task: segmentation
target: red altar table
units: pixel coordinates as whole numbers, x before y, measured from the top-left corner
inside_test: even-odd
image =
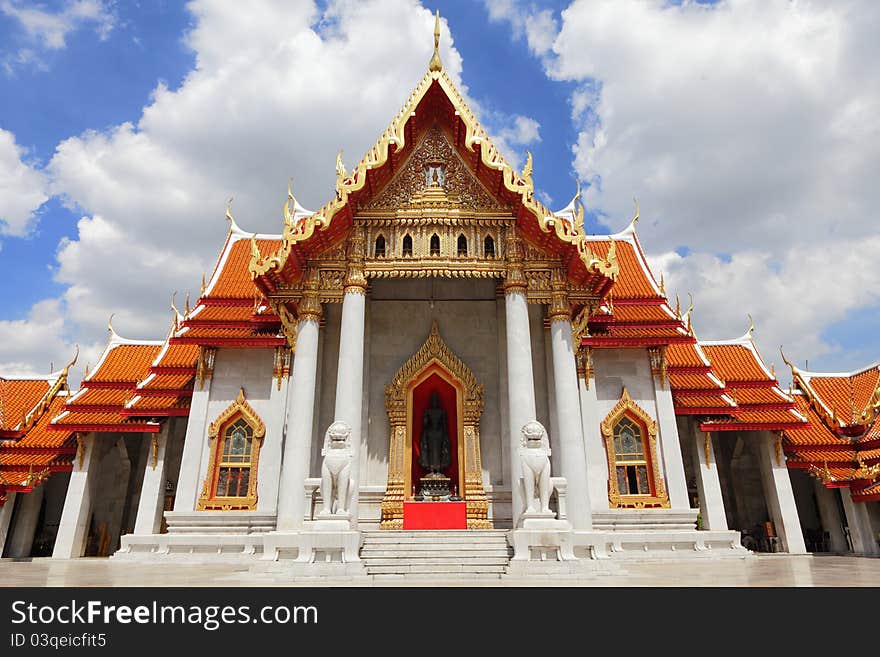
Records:
[[[403,530],[453,529],[467,529],[466,503],[464,501],[458,502],[404,502]]]

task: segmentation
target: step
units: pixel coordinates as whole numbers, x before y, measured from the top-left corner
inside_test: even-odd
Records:
[[[445,557],[430,555],[416,559],[411,559],[395,557],[373,558],[364,561],[366,565],[384,565],[396,563],[407,563],[412,565],[419,564],[435,564],[439,563],[450,564],[472,564],[476,565],[491,564],[498,564],[505,565],[509,562],[506,556],[500,557],[496,556],[471,558],[464,561],[457,557]]]
[[[370,564],[366,565],[367,574],[371,575],[392,574],[396,573],[404,574],[463,573],[497,573],[501,575],[507,572],[507,566],[499,564],[495,565],[485,564],[474,566],[458,563],[418,564],[397,563],[393,564],[374,565]]]
[[[506,559],[510,556],[509,551],[506,549],[499,549],[476,551],[432,550],[394,550],[390,549],[376,550],[372,549],[368,550],[362,550],[359,556],[363,559],[384,558],[398,558],[415,559],[435,557],[455,558],[460,560],[474,558],[499,558]]]

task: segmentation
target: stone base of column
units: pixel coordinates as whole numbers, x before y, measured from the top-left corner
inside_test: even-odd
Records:
[[[286,562],[291,575],[310,576],[348,576],[366,574],[359,555],[361,532],[349,529],[348,520],[318,520],[305,530],[296,532],[273,532],[265,536],[264,547],[264,561]]]

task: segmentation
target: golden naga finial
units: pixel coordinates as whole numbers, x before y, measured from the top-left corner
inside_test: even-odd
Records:
[[[188,316],[190,313],[190,295],[188,291],[185,298],[185,316]]]
[[[678,318],[681,319],[681,310],[680,299],[678,294],[676,294],[676,304],[675,313]]]
[[[292,228],[295,220],[295,215],[296,201],[294,196],[292,193],[292,184],[293,178],[292,175],[289,179],[288,184],[287,199],[284,205],[283,211],[285,226]],[[339,160],[337,160],[337,172],[339,165]]]
[[[630,227],[634,227],[639,220],[640,216],[640,210],[639,205],[637,200],[634,196],[633,199],[635,206],[635,213],[630,223]]]
[[[433,53],[428,66],[430,72],[438,72],[442,70],[442,62],[439,55],[440,25],[440,21],[439,10],[437,9],[435,18],[434,37],[434,48]]]
[[[784,363],[789,366],[791,370],[793,375],[797,373],[798,369],[794,364],[787,359],[784,353],[782,346],[780,344],[780,352]]]
[[[666,294],[665,285],[665,281],[663,272],[661,272],[660,286],[660,290],[661,294],[665,296]]]
[[[90,364],[91,363],[87,362],[85,368],[84,374],[84,378],[87,379],[89,375],[90,368]]]
[[[206,289],[206,278],[205,273],[203,273],[201,281],[200,292],[200,296],[204,296]]]
[[[534,189],[532,174],[533,170],[533,158],[530,151],[526,151],[527,157],[520,176],[521,180],[523,181],[530,191]]]
[[[688,291],[689,303],[689,307],[685,314],[685,318],[688,332],[692,334],[693,332],[691,321],[691,314],[694,309],[693,297],[691,293]]]
[[[67,364],[63,370],[64,375],[66,376],[70,368],[74,366],[77,362],[80,351],[79,345],[77,343],[75,346],[75,353],[73,359]]]
[[[342,159],[343,151],[340,149],[337,154],[336,163],[337,186],[341,185],[347,175],[346,172],[345,166]]]

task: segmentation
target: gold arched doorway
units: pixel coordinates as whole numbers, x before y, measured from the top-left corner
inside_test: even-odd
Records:
[[[481,529],[492,528],[488,518],[488,503],[483,487],[479,432],[479,424],[483,408],[483,389],[467,366],[455,356],[439,335],[438,324],[434,322],[429,336],[423,345],[398,371],[385,389],[386,404],[390,425],[389,465],[386,492],[381,505],[382,513],[381,528],[386,529],[402,529],[404,501],[410,499],[412,486],[413,406],[414,390],[435,376],[455,391],[457,478],[458,491],[466,504],[468,529]]]

